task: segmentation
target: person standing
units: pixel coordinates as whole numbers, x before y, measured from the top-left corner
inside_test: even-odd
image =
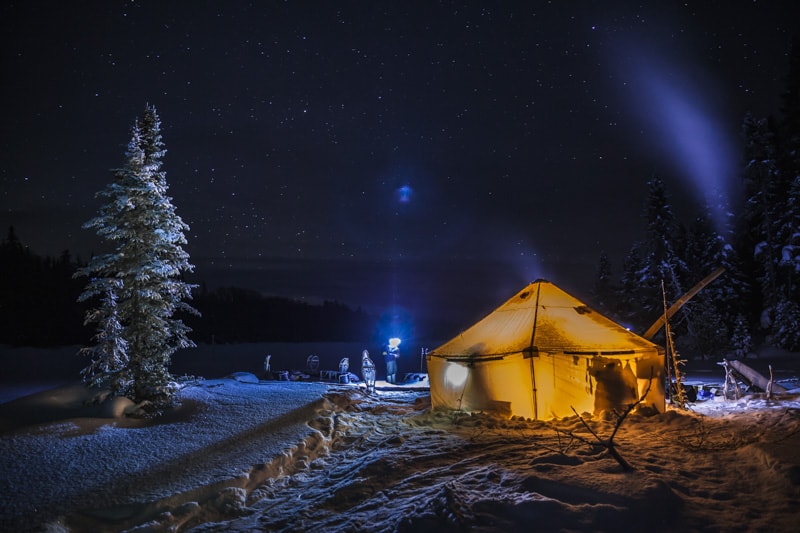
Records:
[[[386,365],[387,378],[387,382],[391,384],[396,384],[397,365],[397,361],[399,357],[399,345],[402,341],[398,338],[391,338],[386,346],[384,347],[383,354]]]
[[[368,393],[371,393],[375,391],[375,381],[376,377],[375,366],[369,355],[368,350],[363,350],[362,355],[362,376],[365,382],[366,388]]]

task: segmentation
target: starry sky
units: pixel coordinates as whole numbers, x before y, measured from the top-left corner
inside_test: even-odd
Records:
[[[65,249],[84,259],[105,248],[97,236],[80,226],[98,212],[95,194],[112,179],[112,169],[122,166],[132,123],[148,102],[158,108],[167,152],[163,165],[177,212],[190,227],[187,249],[196,268],[194,280],[210,286],[233,285],[314,302],[332,300],[373,310],[396,308],[421,316],[444,316],[467,326],[531,281],[543,277],[588,300],[601,250],[607,252],[617,273],[632,242],[641,238],[646,183],[654,174],[664,178],[678,217],[690,217],[705,198],[728,199],[735,203],[741,154],[740,126],[747,111],[761,117],[778,112],[798,10],[794,1],[579,2],[321,1],[119,1],[71,2],[10,0],[0,6],[4,103],[0,168],[0,222],[39,255],[58,255]]]

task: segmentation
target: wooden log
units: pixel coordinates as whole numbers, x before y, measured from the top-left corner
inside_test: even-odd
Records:
[[[670,306],[666,313],[657,319],[646,332],[642,334],[643,338],[650,340],[678,310],[703,288],[717,278],[725,271],[725,267],[719,267],[696,285]]]
[[[764,376],[741,361],[737,360],[726,360],[726,363],[744,380],[766,392],[770,384],[770,379]],[[771,386],[772,393],[785,393],[788,391],[779,384],[773,382]]]

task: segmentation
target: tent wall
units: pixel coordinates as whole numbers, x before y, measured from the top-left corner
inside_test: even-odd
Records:
[[[451,361],[438,357],[429,357],[427,361],[429,379],[431,384],[431,402],[434,409],[439,408],[470,411],[494,411],[506,414],[534,418],[530,358],[523,358],[522,354],[515,354],[499,359],[477,361],[469,363],[462,361]]]
[[[573,408],[580,414],[594,414],[611,409],[622,409],[639,399],[650,386],[648,394],[643,403],[661,412],[665,411],[663,364],[663,356],[656,351],[625,356],[608,356],[587,354],[541,353],[532,358],[523,358],[522,353],[491,360],[457,361],[439,357],[428,357],[428,372],[431,385],[431,407],[468,411],[492,411],[511,416],[544,419],[574,415]]]
[[[585,359],[576,361],[569,357],[559,354],[540,353],[538,357],[533,358],[537,400],[537,413],[539,418],[544,419],[567,416],[573,414],[570,407],[574,406],[579,413],[587,411],[592,413],[594,400],[586,371]]]
[[[494,311],[430,353],[428,359],[432,407],[472,411],[490,410],[539,419],[574,415],[573,408],[579,413],[597,413],[605,410],[622,409],[639,399],[650,385],[644,404],[663,412],[665,408],[663,350],[587,306],[579,300],[545,280],[539,280],[528,285]]]
[[[643,355],[636,359],[633,370],[637,380],[639,395],[640,398],[649,387],[649,391],[642,403],[642,406],[651,407],[662,413],[666,411],[666,403],[665,384],[666,380],[665,369],[665,357],[662,351]]]
[[[639,399],[648,386],[651,367],[653,371],[653,381],[648,395],[643,403],[663,412],[665,408],[663,389],[663,359],[655,352],[651,354],[638,354],[628,357],[555,353],[541,353],[533,359],[538,417],[544,419],[574,415],[573,408],[580,414],[585,413],[595,414],[608,409],[621,409]]]

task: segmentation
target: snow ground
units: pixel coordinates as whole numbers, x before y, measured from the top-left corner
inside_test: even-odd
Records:
[[[632,531],[795,531],[800,523],[800,394],[789,393],[770,402],[755,393],[733,402],[719,398],[690,405],[688,412],[671,408],[663,414],[632,413],[614,438],[618,451],[635,469],[628,473],[597,444],[578,416],[551,421],[509,420],[486,414],[431,411],[428,390],[385,387],[369,396],[361,385],[267,381],[244,383],[231,378],[189,381],[180,392],[181,407],[154,421],[116,417],[104,406],[84,406],[87,395],[82,386],[66,385],[0,404],[0,530],[5,531],[499,531]],[[617,418],[611,413],[584,420],[602,438],[607,439]],[[710,374],[699,381],[714,382]]]

